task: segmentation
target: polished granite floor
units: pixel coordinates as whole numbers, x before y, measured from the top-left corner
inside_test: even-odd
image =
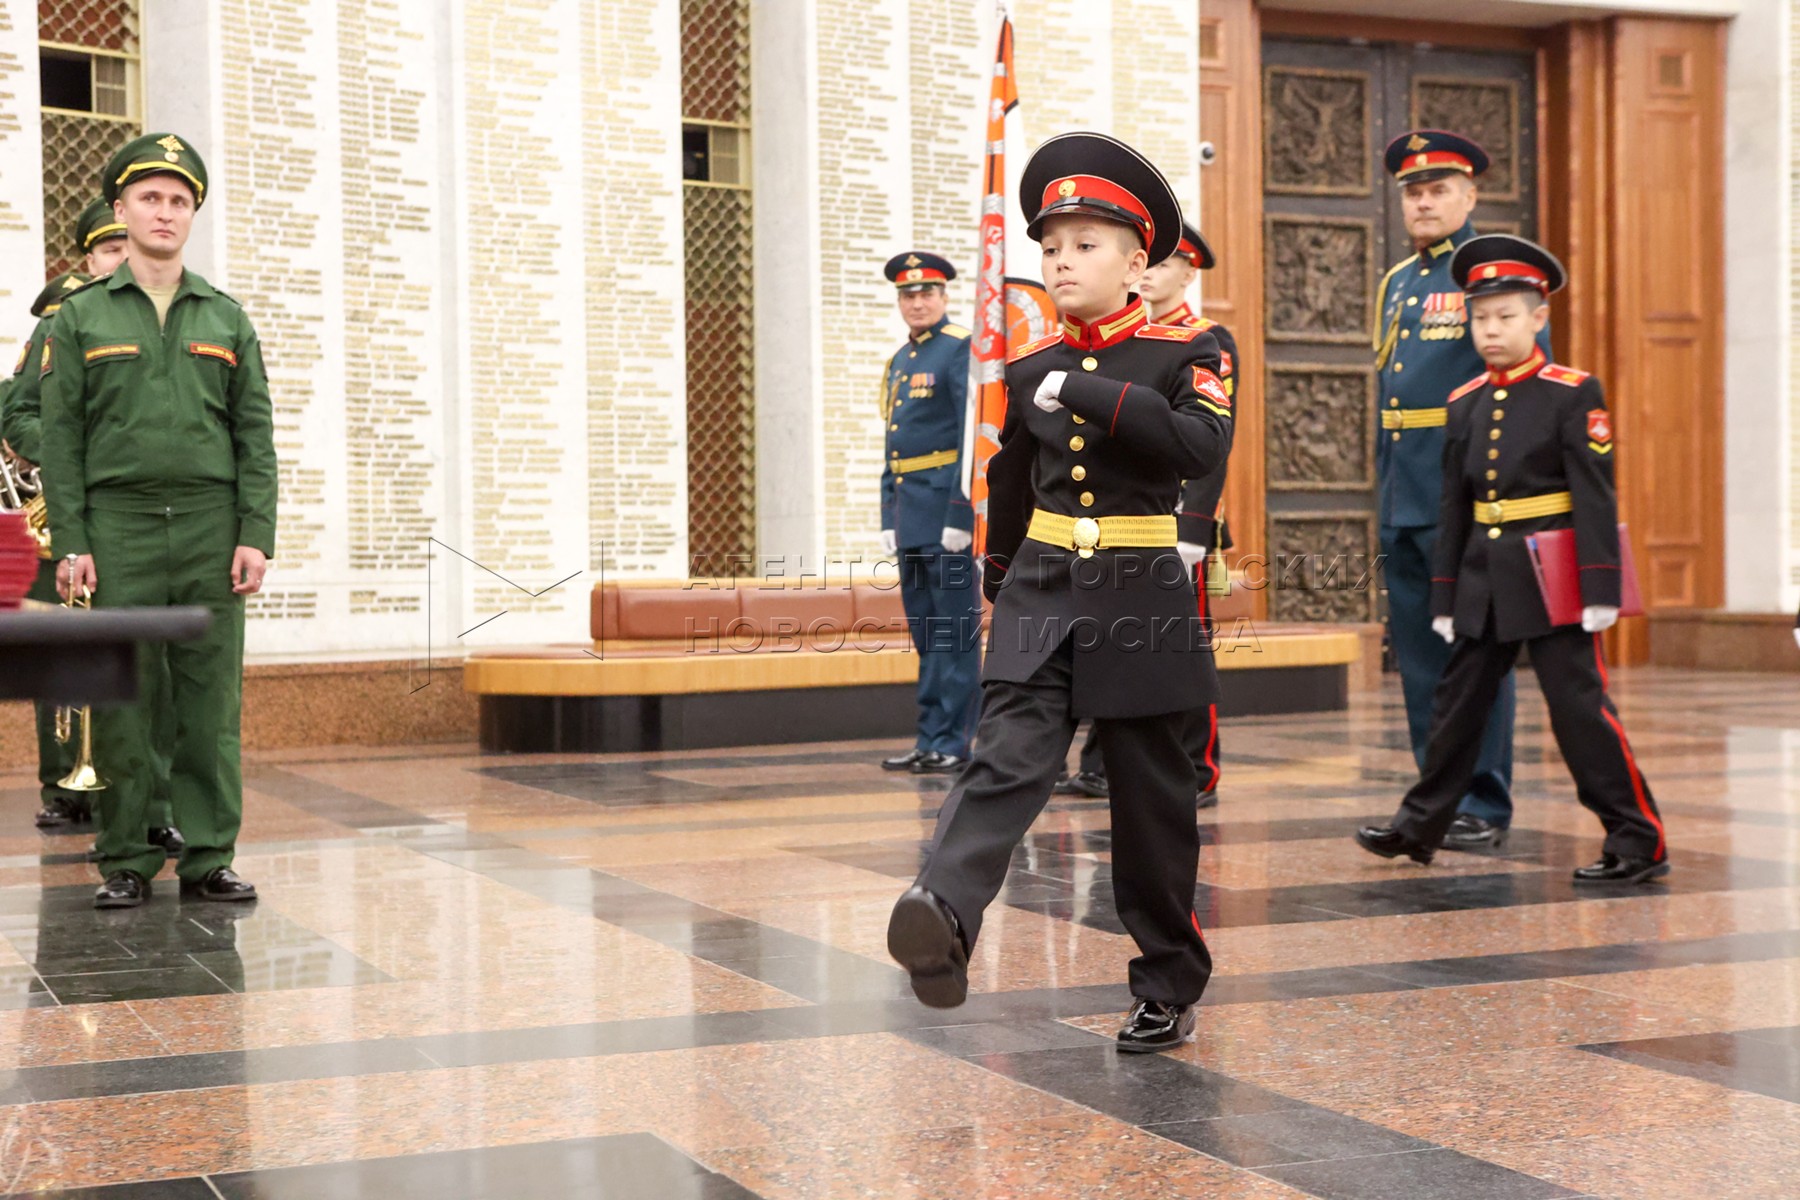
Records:
[[[1800,679],[1642,670],[1615,673],[1615,693],[1668,821],[1675,869],[1667,885],[1576,894],[1567,871],[1597,853],[1596,825],[1574,802],[1533,687],[1521,686],[1517,833],[1501,853],[1441,856],[1431,869],[1370,859],[1347,836],[1357,823],[1389,813],[1412,773],[1395,690],[1357,698],[1350,713],[1229,722],[1222,806],[1203,815],[1200,909],[1218,965],[1195,1043],[1172,1056],[1120,1057],[1112,1048],[1129,948],[1111,905],[1105,802],[1058,802],[1023,847],[973,963],[971,1002],[948,1014],[919,1007],[883,951],[888,906],[915,869],[946,783],[884,774],[873,764],[889,746],[836,744],[630,757],[484,757],[464,746],[252,754],[241,868],[263,891],[252,909],[182,902],[164,881],[145,910],[95,913],[82,836],[40,837],[20,763],[0,778],[0,1192],[60,1197],[717,1200],[820,1198],[1324,1197],[1329,1199],[1800,1196]]]

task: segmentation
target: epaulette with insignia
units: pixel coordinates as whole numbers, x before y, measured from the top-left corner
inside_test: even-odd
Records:
[[[1151,324],[1147,324],[1134,331],[1133,337],[1186,343],[1193,341],[1202,331],[1196,328],[1188,328]]]
[[[944,326],[941,331],[944,335],[962,339],[967,339],[972,336],[972,331],[965,327],[952,323]]]
[[[1460,398],[1478,389],[1488,381],[1488,376],[1485,372],[1460,386],[1449,394],[1447,403],[1454,402]]]
[[[1589,372],[1556,364],[1549,364],[1539,372],[1539,377],[1571,387],[1576,387],[1591,376]]]
[[[1023,345],[1011,353],[1008,358],[1009,363],[1016,362],[1045,349],[1063,340],[1063,334],[1059,331]]]

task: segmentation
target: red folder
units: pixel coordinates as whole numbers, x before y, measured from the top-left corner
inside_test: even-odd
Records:
[[[1574,529],[1559,529],[1528,535],[1526,541],[1536,579],[1552,626],[1580,624],[1583,606]],[[1619,524],[1621,586],[1620,615],[1625,617],[1642,615],[1644,610],[1626,525]]]

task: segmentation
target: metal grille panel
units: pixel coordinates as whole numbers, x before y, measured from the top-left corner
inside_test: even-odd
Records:
[[[136,55],[139,51],[139,0],[39,0],[39,37],[43,41]]]
[[[79,264],[74,247],[75,225],[83,206],[100,195],[101,170],[114,152],[143,131],[137,123],[45,111],[41,116],[43,147],[43,190],[46,270],[51,276]]]
[[[750,0],[681,0],[683,114],[688,119],[747,125],[750,120]]]
[[[728,574],[732,562],[746,562],[755,551],[755,432],[752,270],[752,198],[749,190],[690,185],[685,190],[688,483],[690,557],[700,572]]]

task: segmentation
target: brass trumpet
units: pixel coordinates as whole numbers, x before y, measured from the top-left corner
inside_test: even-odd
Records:
[[[52,557],[51,538],[48,524],[47,507],[41,483],[41,472],[35,467],[28,471],[23,469],[7,447],[0,447],[0,509],[24,512],[28,529],[37,545],[38,558],[47,560]]]
[[[91,707],[85,705],[77,709],[67,706],[58,706],[54,713],[54,733],[58,744],[67,744],[73,733],[73,726],[78,716],[80,725],[80,742],[76,761],[67,775],[58,781],[57,787],[74,792],[96,792],[107,788],[107,783],[98,773],[93,761]],[[79,585],[74,571],[78,556],[70,555],[63,560],[68,573],[68,594],[64,601],[64,608],[91,609],[91,594],[85,585]]]

